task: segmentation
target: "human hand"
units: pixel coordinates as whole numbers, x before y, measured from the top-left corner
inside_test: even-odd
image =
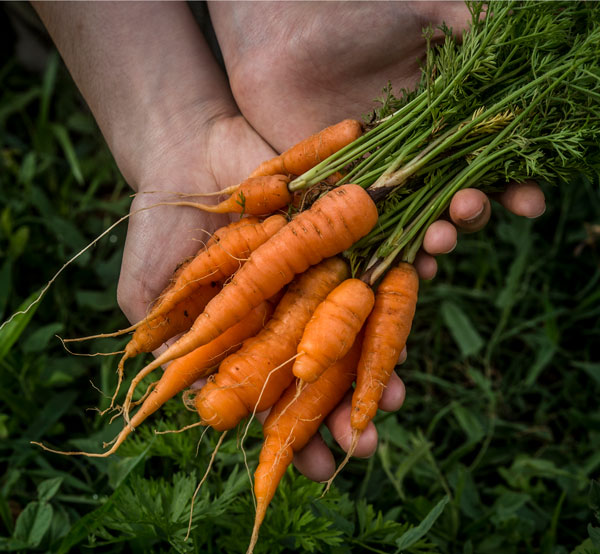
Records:
[[[433,2],[371,3],[320,3],[307,10],[300,4],[278,3],[260,4],[251,3],[209,3],[209,9],[228,72],[234,97],[244,116],[277,151],[283,151],[294,143],[326,126],[348,117],[358,118],[371,109],[371,99],[379,96],[382,84],[391,81],[395,90],[414,87],[419,77],[419,61],[426,47],[421,30],[429,24],[436,26],[444,21],[458,33],[464,28],[470,16],[464,3]],[[413,263],[422,279],[432,279],[437,271],[435,256],[453,251],[457,240],[457,230],[473,232],[481,229],[489,219],[492,209],[488,196],[476,189],[466,189],[454,195],[449,210],[450,221],[442,219],[432,224],[425,234],[423,248]],[[512,184],[495,199],[510,211],[528,217],[540,216],[545,207],[543,193],[534,182]],[[316,480],[328,478],[333,471],[333,460],[329,451],[318,437],[295,457],[297,467],[307,476]],[[332,434],[346,450],[349,445],[349,401],[348,397],[327,420]],[[381,402],[382,409],[398,409],[402,404],[405,392],[402,381],[394,373]],[[365,457],[375,450],[378,437],[373,424],[362,435],[356,454]],[[369,32],[363,33],[368,20]]]
[[[171,277],[176,266],[184,259],[196,253],[214,230],[228,222],[226,217],[207,213],[200,210],[171,206],[150,207],[157,203],[175,200],[173,192],[191,193],[216,191],[241,181],[260,160],[274,153],[239,115],[218,117],[208,124],[195,118],[191,110],[182,120],[183,127],[165,134],[161,141],[150,148],[143,164],[144,170],[138,185],[138,193],[131,206],[131,214],[124,251],[118,290],[119,305],[132,323],[146,316],[150,304],[157,298]],[[158,190],[159,194],[145,192]]]
[[[372,100],[380,95],[382,84],[390,81],[395,90],[414,87],[420,75],[419,62],[426,47],[421,30],[431,24],[434,28],[444,22],[458,33],[464,29],[470,17],[467,7],[461,2],[319,3],[306,10],[302,4],[278,3],[218,3],[209,3],[210,13],[229,74],[232,91],[240,110],[256,130],[278,151],[286,150],[294,143],[328,125],[349,117],[359,118],[372,109]],[[450,221],[441,220],[431,225],[425,236],[423,248],[415,260],[417,270],[422,279],[433,279],[438,268],[434,256],[450,252],[456,245],[457,231],[470,232],[480,230],[489,220],[491,208],[488,198],[478,189],[467,189],[455,194],[450,207]],[[511,212],[534,218],[544,212],[544,194],[533,182],[522,185],[512,185],[496,199]],[[369,34],[363,33],[366,20],[369,24]],[[246,30],[260,29],[259,33]]]
[[[435,222],[428,228],[425,235],[422,249],[416,257],[414,264],[419,274],[422,279],[432,279],[437,271],[436,255],[449,253],[456,247],[457,239],[457,231],[468,233],[479,231],[487,224],[491,215],[491,204],[489,198],[481,191],[477,189],[463,189],[455,194],[449,208],[450,221],[442,219]],[[534,181],[526,181],[521,183],[512,183],[507,186],[504,191],[493,196],[493,199],[506,209],[513,213],[524,217],[533,218],[541,216],[545,210],[545,197],[539,186]]]

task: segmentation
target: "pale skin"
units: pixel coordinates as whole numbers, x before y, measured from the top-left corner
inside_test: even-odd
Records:
[[[212,192],[240,182],[254,167],[312,133],[349,116],[359,118],[373,107],[371,101],[379,95],[383,84],[390,80],[396,90],[414,85],[418,77],[419,59],[424,50],[421,28],[444,20],[455,30],[463,28],[469,18],[461,2],[305,3],[222,2],[208,3],[212,21],[226,65],[227,77],[219,67],[186,5],[178,2],[154,3],[75,3],[35,2],[36,7],[92,111],[124,177],[136,192],[161,191],[165,194],[139,194],[132,203],[131,213],[169,197],[168,192]],[[188,208],[161,207],[136,214],[130,219],[118,290],[119,304],[132,323],[141,319],[165,285],[178,262],[197,251],[199,242],[227,219]],[[438,268],[434,256],[453,251],[459,231],[474,232],[484,227],[491,215],[491,202],[480,190],[468,189],[455,194],[447,217],[430,226],[415,264],[422,279],[433,279]],[[545,211],[544,195],[535,183],[513,184],[493,199],[508,210],[526,217],[537,217]],[[312,480],[325,480],[335,471],[334,457],[318,435],[294,460],[299,470]],[[330,430],[342,448],[349,448],[348,398],[326,419]],[[393,411],[401,407],[406,393],[402,380],[394,373],[381,401],[382,410]],[[355,454],[361,458],[373,454],[377,443],[376,428],[372,423],[362,435]]]

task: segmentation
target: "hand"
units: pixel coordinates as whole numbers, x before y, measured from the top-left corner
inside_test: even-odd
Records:
[[[256,130],[279,152],[328,125],[349,117],[359,118],[372,109],[372,100],[381,95],[381,86],[391,80],[394,90],[414,87],[420,75],[419,62],[426,47],[421,30],[430,24],[435,27],[444,21],[459,34],[466,26],[471,16],[463,2],[316,3],[307,11],[302,3],[209,3],[211,16],[227,68],[234,97],[243,114]],[[434,223],[426,233],[423,249],[414,263],[422,279],[433,279],[438,268],[434,256],[450,252],[456,245],[457,229],[468,232],[480,230],[490,218],[490,202],[481,191],[470,189],[459,192],[453,199],[450,208],[451,222],[443,220]],[[544,212],[544,197],[537,185],[529,183],[524,186],[514,186],[498,197],[499,202],[512,212],[534,218]],[[369,33],[364,32],[366,20],[369,25]],[[258,28],[261,32],[247,32]]]
[[[208,5],[224,58],[236,103],[250,124],[279,152],[326,126],[348,117],[359,118],[372,108],[371,100],[380,95],[382,85],[390,80],[395,90],[414,87],[419,75],[419,61],[426,47],[421,30],[429,24],[435,26],[444,21],[458,33],[464,28],[470,16],[463,2],[315,3],[309,11],[300,3],[229,3],[215,2]],[[435,277],[437,266],[434,256],[452,251],[457,241],[457,228],[465,232],[480,230],[489,220],[491,209],[490,200],[480,190],[468,189],[455,194],[449,210],[451,221],[440,220],[429,227],[415,265],[422,279]],[[544,196],[533,182],[510,187],[496,198],[506,209],[527,217],[535,217],[544,212]],[[317,481],[329,478],[335,469],[332,455],[318,436],[304,450],[295,456],[295,465],[308,477]],[[327,419],[332,434],[344,449],[349,447],[349,397]],[[394,373],[381,401],[382,409],[396,410],[402,405],[405,393],[404,384]],[[357,456],[368,456],[374,452],[377,442],[376,428],[371,424],[363,434],[356,452]],[[364,33],[366,21],[370,31]]]
[[[145,169],[137,185],[138,193],[131,207],[131,214],[124,252],[118,290],[119,305],[131,322],[144,318],[149,306],[158,296],[170,278],[176,266],[185,258],[196,253],[214,230],[228,222],[227,218],[188,208],[163,206],[140,211],[159,202],[176,200],[170,192],[182,192],[215,191],[240,181],[264,158],[274,156],[273,152],[239,115],[218,117],[208,125],[196,119],[192,110],[183,120],[182,126],[167,133],[161,141],[149,148],[143,165]],[[145,194],[146,191],[159,189],[161,194]]]
[[[481,230],[489,221],[491,214],[491,206],[490,201],[484,193],[477,189],[465,189],[456,193],[451,202],[449,210],[450,221],[444,220],[439,220],[430,226],[425,235],[422,249],[413,263],[422,279],[432,279],[437,271],[437,263],[434,256],[451,252],[456,247],[457,239],[457,230],[467,233]],[[521,183],[510,183],[505,190],[492,198],[502,206],[513,213],[524,217],[533,218],[541,216],[545,210],[545,201],[544,194],[536,183],[532,181],[528,181]]]

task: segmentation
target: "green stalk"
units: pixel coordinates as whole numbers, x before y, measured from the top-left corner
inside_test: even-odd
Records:
[[[393,133],[405,123],[405,118],[411,116],[413,111],[421,109],[426,103],[426,99],[422,93],[395,113],[386,121],[377,126],[349,145],[340,150],[302,175],[291,181],[288,187],[290,191],[296,191],[314,185],[330,175],[343,168],[351,162],[362,157],[366,153],[383,143],[387,136]]]
[[[420,115],[401,133],[402,137],[406,136],[427,118],[456,87],[459,82],[466,77],[483,52],[487,47],[495,32],[503,22],[504,18],[508,16],[509,4],[506,4],[495,14],[489,30],[483,37],[479,46],[446,87],[426,109],[421,111]],[[351,161],[366,154],[372,147],[381,144],[381,137],[376,137],[380,140],[364,141],[360,139],[351,144],[356,145],[362,144],[362,151],[353,150],[351,154],[343,149],[315,167],[297,178],[288,185],[290,191],[300,190],[317,183],[324,178],[341,169]],[[414,109],[406,110],[410,104],[401,109],[402,115],[411,114],[419,111]],[[415,98],[413,102],[421,97],[421,102],[427,104],[427,93],[422,93],[419,97]],[[394,127],[398,126],[402,121],[394,122]],[[487,18],[483,27],[488,25]],[[367,138],[368,134],[360,138]],[[332,161],[337,163],[331,165]]]
[[[369,277],[369,282],[374,283],[393,262],[403,249],[418,233],[419,235],[410,246],[404,259],[412,262],[416,253],[420,247],[427,227],[440,216],[449,204],[452,197],[459,190],[474,182],[489,171],[495,161],[510,152],[514,147],[507,147],[490,154],[491,150],[529,114],[543,98],[551,93],[567,75],[567,71],[549,87],[544,90],[537,98],[537,102],[532,102],[506,127],[492,140],[477,157],[471,165],[466,167],[458,176],[455,182],[450,184],[425,206],[417,218],[409,227],[405,229],[395,249],[383,259]]]
[[[512,102],[525,94],[531,89],[536,88],[541,82],[558,73],[563,72],[556,82],[561,82],[574,67],[571,63],[566,63],[528,83],[481,113],[481,114],[462,126],[459,125],[442,137],[445,140],[439,140],[434,143],[419,155],[408,164],[392,173],[385,173],[369,188],[373,190],[380,188],[394,188],[401,185],[405,180],[423,167],[431,160],[462,138],[478,124],[491,116],[499,113]],[[533,101],[529,107],[536,105]]]

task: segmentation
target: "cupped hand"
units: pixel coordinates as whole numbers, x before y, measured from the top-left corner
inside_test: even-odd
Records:
[[[241,111],[253,127],[279,152],[326,126],[348,117],[360,118],[372,109],[372,100],[380,96],[382,86],[390,80],[395,90],[414,87],[419,77],[419,64],[425,49],[422,29],[431,24],[434,28],[443,22],[459,33],[465,28],[470,16],[463,2],[317,3],[308,11],[302,3],[227,3],[215,2],[208,5],[227,69],[233,94]],[[473,232],[481,229],[491,217],[490,199],[478,189],[466,189],[454,195],[449,210],[449,220],[441,219],[430,226],[426,233],[423,246],[414,262],[421,279],[432,279],[437,271],[436,255],[447,253],[455,249],[458,231]],[[538,217],[545,209],[543,193],[534,182],[511,185],[495,199],[510,211],[528,217]],[[318,435],[294,458],[298,469],[311,479],[322,480],[330,477],[334,469],[334,459]],[[343,449],[349,447],[349,397],[327,419],[332,434]],[[394,373],[381,401],[381,409],[396,410],[403,404],[405,389],[399,377]],[[355,455],[368,456],[374,452],[377,442],[377,433],[372,422],[360,439]]]
[[[162,136],[160,142],[149,147],[141,164],[144,170],[132,185],[138,191],[132,204],[118,288],[119,305],[130,321],[135,322],[145,317],[151,303],[156,300],[181,261],[196,253],[214,230],[228,222],[225,216],[210,214],[193,208],[176,206],[154,206],[159,203],[177,201],[177,193],[213,192],[240,182],[261,160],[273,156],[274,152],[255,132],[239,114],[218,116],[208,124],[196,117],[193,112],[182,117],[176,128]]]
[[[466,27],[471,15],[463,2],[429,2],[351,3],[329,2],[314,4],[309,11],[302,3],[227,3],[209,3],[211,16],[227,68],[232,92],[241,111],[256,130],[278,151],[283,151],[299,140],[345,118],[352,117],[359,119],[373,108],[373,100],[381,95],[382,86],[391,81],[394,90],[412,89],[418,81],[425,45],[422,30],[429,25],[436,29],[443,21],[458,34]],[[455,194],[450,207],[450,221],[441,220],[431,225],[426,234],[422,250],[414,263],[422,279],[432,279],[438,269],[434,256],[452,251],[456,245],[457,231],[470,232],[480,230],[490,218],[491,204],[482,191],[467,189]],[[511,212],[534,218],[544,212],[544,199],[541,190],[532,181],[521,185],[512,185],[496,199]],[[434,40],[440,39],[442,34],[434,34]]]

